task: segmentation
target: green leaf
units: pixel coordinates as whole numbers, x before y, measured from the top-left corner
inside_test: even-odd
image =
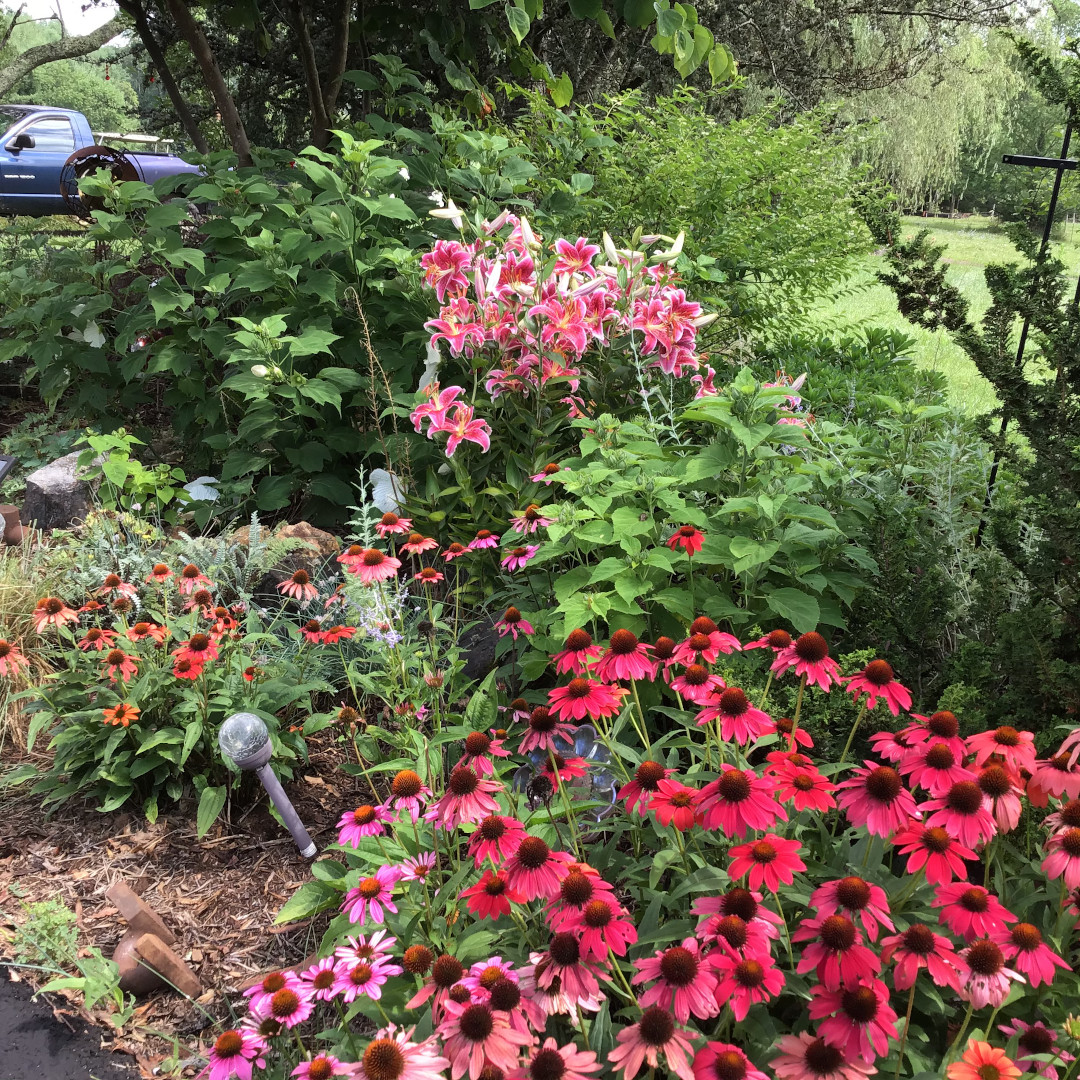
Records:
[[[225,804],[226,798],[226,787],[222,785],[213,787],[209,786],[204,789],[200,797],[197,810],[197,837],[201,839],[208,831],[219,815]]]
[[[330,382],[319,379],[310,379],[298,388],[300,395],[318,404],[326,404],[333,405],[340,413],[341,399],[340,393]]]
[[[289,343],[289,352],[292,357],[299,357],[332,352],[330,345],[342,337],[316,325],[309,325]]]
[[[678,31],[684,27],[685,19],[682,13],[673,9],[659,11],[657,18],[657,33],[663,37],[674,37]]]
[[[603,11],[602,0],[569,0],[569,6],[572,14],[579,19],[591,19],[595,20],[599,18]]]
[[[623,10],[623,18],[632,26],[638,28],[645,28],[653,23],[655,16],[655,10],[652,0],[626,0]]]
[[[563,108],[570,104],[573,97],[574,87],[569,75],[564,72],[559,78],[549,85],[549,89],[553,104],[558,108]]]
[[[611,20],[607,12],[601,11],[596,19],[598,25],[603,33],[612,40],[615,40],[614,28]]]
[[[139,755],[160,745],[176,745],[182,742],[180,729],[174,728],[166,728],[154,731],[139,747],[135,754]]]
[[[328,883],[320,880],[314,880],[303,884],[283,906],[275,919],[275,924],[279,925],[304,919],[320,912],[339,905],[341,901],[340,892]]]
[[[474,80],[468,70],[451,60],[445,66],[444,73],[447,80],[452,87],[461,91],[467,92],[475,88]]]
[[[765,599],[767,606],[778,615],[789,622],[800,634],[815,630],[820,620],[820,608],[816,599],[794,588],[782,587],[767,593]]]
[[[263,477],[258,486],[256,493],[256,504],[259,509],[265,511],[278,510],[287,505],[296,486],[294,478],[288,475],[270,475]]]
[[[721,81],[727,80],[734,72],[733,58],[728,50],[721,45],[715,45],[708,55],[708,69],[713,85]]]
[[[505,9],[506,17],[511,31],[519,45],[520,45],[529,32],[531,21],[527,13],[523,9],[508,4]]]
[[[382,194],[377,199],[365,198],[360,200],[363,206],[373,215],[404,221],[417,221],[416,215],[404,201],[389,194]]]

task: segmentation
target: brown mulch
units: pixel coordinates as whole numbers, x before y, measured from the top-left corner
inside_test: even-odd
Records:
[[[179,1039],[181,1059],[198,1051],[199,1033],[230,1016],[230,1006],[243,1013],[242,989],[263,972],[296,964],[316,949],[332,913],[289,926],[275,927],[276,913],[302,883],[311,880],[310,863],[301,858],[289,835],[269,816],[263,791],[256,780],[228,805],[224,816],[201,841],[196,838],[194,804],[173,805],[151,826],[137,811],[106,814],[73,799],[46,818],[38,797],[27,794],[0,796],[0,961],[13,959],[12,932],[25,916],[21,905],[57,897],[76,913],[81,944],[95,945],[108,957],[127,928],[103,894],[116,880],[123,880],[157,912],[179,939],[175,948],[199,977],[206,991],[193,1004],[173,992],[157,992],[140,1001],[133,1021],[115,1039],[114,1048],[133,1055],[145,1075],[172,1052],[171,1036]],[[364,782],[339,770],[347,748],[329,733],[327,739],[309,743],[310,760],[285,788],[319,848],[336,839],[336,823],[344,808],[355,806]],[[22,977],[34,981],[37,973],[22,971]]]

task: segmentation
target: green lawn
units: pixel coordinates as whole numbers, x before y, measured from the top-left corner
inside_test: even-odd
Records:
[[[899,314],[893,292],[876,281],[873,273],[884,264],[882,257],[868,255],[861,269],[832,301],[822,304],[814,313],[815,322],[830,328],[864,324],[903,330],[916,340],[915,358],[920,366],[941,371],[948,377],[953,402],[972,413],[988,412],[998,403],[991,385],[980,375],[974,365],[945,331],[930,331],[913,326]],[[948,277],[970,301],[973,314],[981,315],[990,303],[983,274],[985,265],[1019,260],[1016,251],[1001,232],[989,231],[990,219],[978,217],[962,219],[927,219],[911,217],[903,219],[912,232],[927,226],[935,240],[947,244]],[[1056,254],[1065,263],[1074,282],[1080,268],[1080,226],[1069,226],[1065,241],[1053,245]]]

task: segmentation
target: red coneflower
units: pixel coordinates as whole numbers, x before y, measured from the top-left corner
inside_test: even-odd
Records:
[[[150,639],[159,644],[163,644],[169,634],[168,628],[151,622],[141,621],[128,628],[126,635],[133,642]]]
[[[506,861],[504,869],[510,887],[524,894],[527,900],[555,897],[559,892],[560,882],[569,874],[569,865],[573,860],[571,855],[562,851],[554,851],[541,839],[527,834],[522,840],[517,849]]]
[[[358,575],[363,584],[369,585],[395,577],[398,570],[401,566],[400,560],[374,548],[363,549],[356,560],[346,564],[349,572]]]
[[[498,811],[498,804],[493,795],[502,790],[503,786],[499,781],[481,776],[473,769],[466,766],[458,766],[452,770],[448,779],[446,791],[434,807],[435,827],[450,830],[464,823],[475,823]]]
[[[579,938],[583,958],[605,963],[609,952],[619,956],[625,956],[630,946],[637,941],[637,931],[626,910],[613,899],[598,896],[584,905],[576,920],[565,923]]]
[[[126,702],[122,702],[115,706],[103,709],[104,723],[127,728],[131,722],[137,720],[141,708]]]
[[[335,644],[342,640],[351,640],[357,632],[357,628],[347,626],[340,624],[336,624],[322,631],[322,641],[326,644]]]
[[[976,781],[983,794],[984,804],[993,817],[1000,832],[1009,832],[1018,826],[1022,810],[1022,802],[1023,788],[1017,775],[1003,765],[990,763],[977,774]]]
[[[929,800],[919,806],[927,826],[940,826],[965,846],[973,849],[991,839],[998,831],[993,817],[984,803],[983,791],[973,779],[953,783],[942,797]]]
[[[201,674],[204,666],[193,661],[185,658],[186,659],[178,659],[174,662],[173,675],[178,678],[184,678],[194,680],[198,678]]]
[[[869,663],[863,671],[854,675],[840,677],[840,682],[847,684],[846,690],[853,695],[856,704],[862,692],[867,694],[866,709],[873,709],[879,698],[883,699],[893,716],[898,716],[901,709],[906,711],[910,709],[912,699],[910,691],[896,680],[892,667],[885,660],[875,659]]]
[[[490,919],[495,920],[511,912],[511,903],[524,904],[526,900],[524,894],[510,887],[506,876],[503,872],[487,869],[478,883],[464,890],[459,894],[461,898],[468,898],[466,908],[479,919]]]
[[[699,791],[677,781],[664,778],[658,781],[656,790],[648,801],[648,809],[655,812],[658,823],[664,826],[673,825],[679,832],[686,832],[694,826],[697,816],[695,804]]]
[[[671,681],[671,687],[686,700],[698,704],[703,704],[715,698],[716,693],[725,689],[726,684],[720,676],[712,673],[702,664],[695,663],[690,665],[678,676]],[[698,723],[702,723],[699,716]]]
[[[895,989],[901,991],[912,988],[920,969],[926,969],[935,985],[958,991],[961,977],[959,961],[951,941],[918,922],[902,932],[882,939],[881,958],[883,964],[887,964],[895,955],[896,961],[893,977]]]
[[[451,542],[442,553],[444,560],[448,562],[463,555],[467,554],[470,548],[458,542]]]
[[[460,984],[466,970],[459,960],[447,954],[443,954],[436,958],[431,967],[431,975],[422,988],[407,1002],[405,1007],[410,1010],[415,1009],[433,997],[432,1010],[434,1019],[438,1017],[452,990]]]
[[[531,710],[528,721],[529,729],[520,743],[519,753],[524,754],[537,749],[548,751],[554,751],[557,739],[572,743],[577,726],[564,723],[546,706],[540,705]]]
[[[603,681],[613,681],[617,679],[654,679],[656,674],[657,663],[649,657],[653,647],[639,641],[636,635],[626,629],[617,629],[612,633],[608,648],[595,664],[595,674]]]
[[[739,880],[748,875],[748,883],[751,890],[756,890],[763,885],[772,892],[777,892],[780,884],[792,884],[794,873],[806,871],[805,865],[798,856],[801,846],[798,841],[784,839],[773,833],[767,833],[763,838],[731,847],[728,852],[729,860],[729,876],[734,880]]]
[[[1031,923],[1019,922],[1008,928],[1002,926],[988,935],[1002,950],[1005,960],[1013,963],[1015,968],[1027,978],[1031,986],[1037,987],[1043,983],[1051,983],[1058,967],[1070,971],[1070,965],[1045,944],[1041,931]]]
[[[954,839],[940,826],[929,827],[913,818],[905,828],[896,833],[892,841],[900,853],[908,857],[907,872],[912,875],[925,867],[927,881],[931,884],[949,884],[954,877],[966,880],[968,872],[963,860],[975,860],[975,853]]]
[[[942,908],[940,919],[953,933],[969,941],[975,938],[988,936],[1005,923],[1018,921],[1016,916],[1002,906],[996,897],[983,887],[963,881],[941,886],[936,891],[931,906]]]
[[[163,583],[174,574],[173,572],[166,564],[158,563],[153,566],[151,573],[145,579],[146,583],[155,582],[159,584]]]
[[[562,651],[552,657],[557,674],[586,674],[589,668],[603,652],[602,647],[593,643],[591,636],[585,630],[576,628],[569,633]]]
[[[95,591],[96,595],[110,596],[114,594],[130,598],[136,597],[138,593],[136,586],[130,583],[124,582],[119,574],[111,573],[106,576],[102,586]]]
[[[45,626],[52,625],[59,627],[78,622],[79,618],[78,614],[66,605],[64,601],[55,597],[47,597],[38,600],[34,611],[31,616],[36,633],[41,634]]]
[[[536,978],[541,989],[548,990],[554,984],[573,999],[578,1000],[594,998],[600,993],[596,966],[588,962],[583,952],[576,932],[567,930],[555,933],[550,940],[548,950],[543,956],[544,963],[542,971]]]
[[[319,594],[315,586],[311,584],[310,576],[306,570],[298,568],[291,577],[280,583],[277,588],[282,594],[302,602],[306,602],[317,598]]]
[[[680,944],[657,952],[651,957],[635,960],[636,973],[632,976],[632,983],[653,983],[640,998],[639,1004],[643,1008],[658,1004],[673,1011],[679,1022],[685,1024],[691,1014],[701,1019],[708,1019],[720,1013],[716,998],[717,978],[710,962],[700,955],[698,941],[688,937]]]
[[[722,830],[726,836],[741,837],[751,830],[762,831],[769,829],[778,820],[787,821],[787,812],[772,798],[773,784],[767,779],[759,776],[751,770],[741,770],[726,764],[721,766],[721,775],[700,790],[696,807],[706,830]]]
[[[448,998],[443,1005],[445,1016],[438,1028],[438,1035],[443,1041],[443,1052],[450,1061],[453,1075],[459,1077],[468,1072],[470,1080],[479,1080],[485,1066],[493,1066],[506,1072],[516,1067],[522,1047],[532,1044],[532,1036],[512,1029],[507,1016],[495,1011],[487,1003],[459,1003]]]
[[[108,651],[103,658],[103,666],[102,671],[113,681],[121,680],[127,682],[137,674],[137,668],[138,658],[124,653],[123,650],[114,648]]]
[[[705,536],[703,532],[691,525],[683,525],[676,529],[672,536],[665,542],[672,551],[682,548],[690,558],[699,552],[703,547]]]
[[[797,813],[809,809],[822,813],[836,807],[836,802],[832,795],[833,785],[831,781],[812,767],[802,767],[786,762],[778,765],[771,771],[777,783],[776,798],[781,802],[792,802]]]
[[[691,623],[688,637],[677,645],[673,655],[675,660],[685,665],[697,662],[714,663],[721,653],[727,655],[742,649],[742,645],[734,635],[720,631],[713,620],[701,615]]]
[[[433,567],[423,567],[418,573],[414,575],[414,579],[424,585],[433,585],[444,580],[444,575],[438,571]]]
[[[792,645],[777,654],[770,670],[780,676],[793,668],[797,676],[805,676],[808,685],[819,685],[823,691],[828,692],[833,684],[840,676],[839,668],[836,662],[830,658],[826,640],[821,634],[812,631],[801,635]]]
[[[882,981],[874,978],[864,978],[855,983],[846,984],[842,989],[831,990],[820,986],[812,988],[809,1015],[811,1019],[823,1019],[818,1030],[827,1043],[838,1048],[849,1058],[857,1057],[868,1063],[888,1053],[889,1038],[899,1038],[895,1022],[898,1016],[889,1005],[889,990]]]
[[[703,726],[713,721],[719,721],[721,740],[734,741],[743,746],[761,737],[769,731],[772,722],[768,714],[754,707],[743,690],[736,687],[727,687],[718,695],[711,696],[705,703],[706,707],[696,717],[696,726]]]
[[[592,719],[609,716],[621,709],[621,699],[629,693],[627,689],[579,677],[571,680],[567,686],[555,688],[549,692],[549,701],[552,713],[559,718],[582,720],[587,716]]]
[[[965,742],[959,735],[959,719],[949,710],[940,710],[928,717],[915,712],[911,714],[913,722],[904,727],[899,734],[912,747],[924,742],[944,742],[949,746],[958,762],[964,762],[968,752]]]
[[[733,1044],[711,1041],[698,1050],[693,1062],[693,1075],[696,1080],[768,1080],[766,1074],[752,1065],[742,1050]]]
[[[219,652],[216,644],[207,634],[195,633],[187,642],[182,642],[178,648],[172,651],[171,655],[175,656],[179,660],[188,660],[201,666],[207,662],[218,658]]]
[[[1027,784],[1026,791],[1031,806],[1042,807],[1047,805],[1048,797],[1072,799],[1080,797],[1080,770],[1075,769],[1070,754],[1060,753],[1052,758],[1037,761],[1034,771]]]
[[[673,773],[674,769],[667,768],[654,761],[643,761],[635,770],[634,779],[618,790],[617,799],[625,800],[628,814],[635,812],[642,818],[650,808],[652,796],[659,790],[659,784]]]
[[[974,734],[966,739],[967,749],[975,755],[975,765],[981,765],[993,756],[999,756],[1016,771],[1035,772],[1036,752],[1033,733],[1028,731],[1020,731],[1013,727],[1005,725],[990,731]]]
[[[213,583],[201,573],[200,569],[195,564],[188,564],[183,567],[178,577],[178,588],[181,594],[188,595],[200,588],[213,589]]]
[[[482,819],[469,839],[468,854],[472,856],[477,867],[490,860],[497,865],[516,852],[526,834],[524,826],[514,818],[498,814],[492,814]]]
[[[402,544],[400,550],[412,554],[419,555],[426,551],[436,549],[439,545],[434,538],[426,537],[417,532],[410,532],[406,542]]]
[[[839,912],[853,918],[857,915],[870,941],[876,941],[880,925],[892,931],[894,926],[889,916],[888,900],[883,889],[858,876],[850,876],[828,882],[815,889],[810,898],[810,905],[815,908],[820,916],[827,916]]]
[[[743,1021],[753,1004],[769,1001],[778,995],[785,983],[783,974],[767,951],[753,956],[739,957],[720,951],[711,956],[718,980],[715,994],[718,1005],[729,1004],[736,1021]]]
[[[924,788],[931,796],[939,798],[945,795],[953,785],[962,781],[975,781],[975,775],[958,760],[947,742],[930,740],[916,745],[906,754],[900,765],[901,774],[907,776],[912,786]]]
[[[856,768],[852,777],[838,785],[838,804],[847,814],[849,821],[856,827],[865,826],[871,835],[888,838],[911,819],[917,816],[917,810],[913,797],[904,787],[899,772],[888,766],[880,766],[866,759],[864,768]]]
[[[527,636],[535,632],[533,627],[523,616],[519,609],[510,605],[505,611],[501,619],[496,621],[494,625],[499,632],[500,638],[508,633],[512,634],[512,639],[516,641],[519,633]]]
[[[791,635],[786,630],[776,629],[760,638],[746,644],[742,647],[747,650],[766,647],[772,649],[775,655],[790,647],[793,642]]]
[[[29,663],[16,644],[5,639],[0,639],[0,677],[13,677],[21,670],[29,667]]]
[[[798,974],[806,974],[814,969],[818,979],[826,989],[835,990],[854,984],[860,979],[876,976],[880,969],[880,960],[874,952],[862,944],[862,935],[853,921],[842,915],[835,914],[830,916],[803,919],[791,938],[791,942],[808,941],[813,942],[805,948],[797,966]]]
[[[77,647],[85,651],[95,650],[102,651],[112,648],[118,634],[114,631],[102,629],[97,627],[91,627],[86,630],[84,636],[76,643]]]

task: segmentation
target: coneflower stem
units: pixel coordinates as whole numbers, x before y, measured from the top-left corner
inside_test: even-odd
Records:
[[[867,711],[867,702],[865,699],[851,729],[849,735],[838,764],[842,765],[846,762],[848,753],[851,747],[856,732],[861,722]]]
[[[767,679],[766,687],[759,702],[758,708],[763,709],[768,697],[772,682],[774,678],[774,672],[770,669]]]
[[[339,997],[335,997],[335,1001],[341,1022],[341,1026],[347,1033],[353,1058],[359,1061],[359,1056],[353,1033],[346,1019],[344,1008]]]
[[[783,923],[785,935],[785,942],[789,958],[789,964],[794,969],[794,962],[790,931],[783,911],[779,893],[774,892],[774,898],[776,902],[777,911]]]
[[[790,737],[793,746],[795,742],[795,737],[798,729],[803,699],[807,678],[806,674],[802,674],[798,691],[795,712],[792,722],[792,729]]]
[[[688,582],[691,604],[691,611],[696,615],[696,607],[693,572],[693,557],[689,552],[687,553],[688,561]]]
[[[903,1064],[903,1056],[906,1045],[913,1008],[916,982],[913,980],[910,990],[904,1024],[898,1054],[898,1060],[896,1069],[894,1075],[894,1080],[898,1080]]]
[[[639,732],[647,751],[650,756],[652,752],[647,733],[647,724],[645,716],[640,700],[636,684],[636,680],[632,678],[631,683],[632,691],[641,721],[641,728]]]
[[[962,1024],[953,1042],[950,1046],[942,1065],[950,1061],[956,1048],[961,1045],[964,1034],[965,1035],[973,1013],[974,1007],[974,1003],[970,1002]]]

